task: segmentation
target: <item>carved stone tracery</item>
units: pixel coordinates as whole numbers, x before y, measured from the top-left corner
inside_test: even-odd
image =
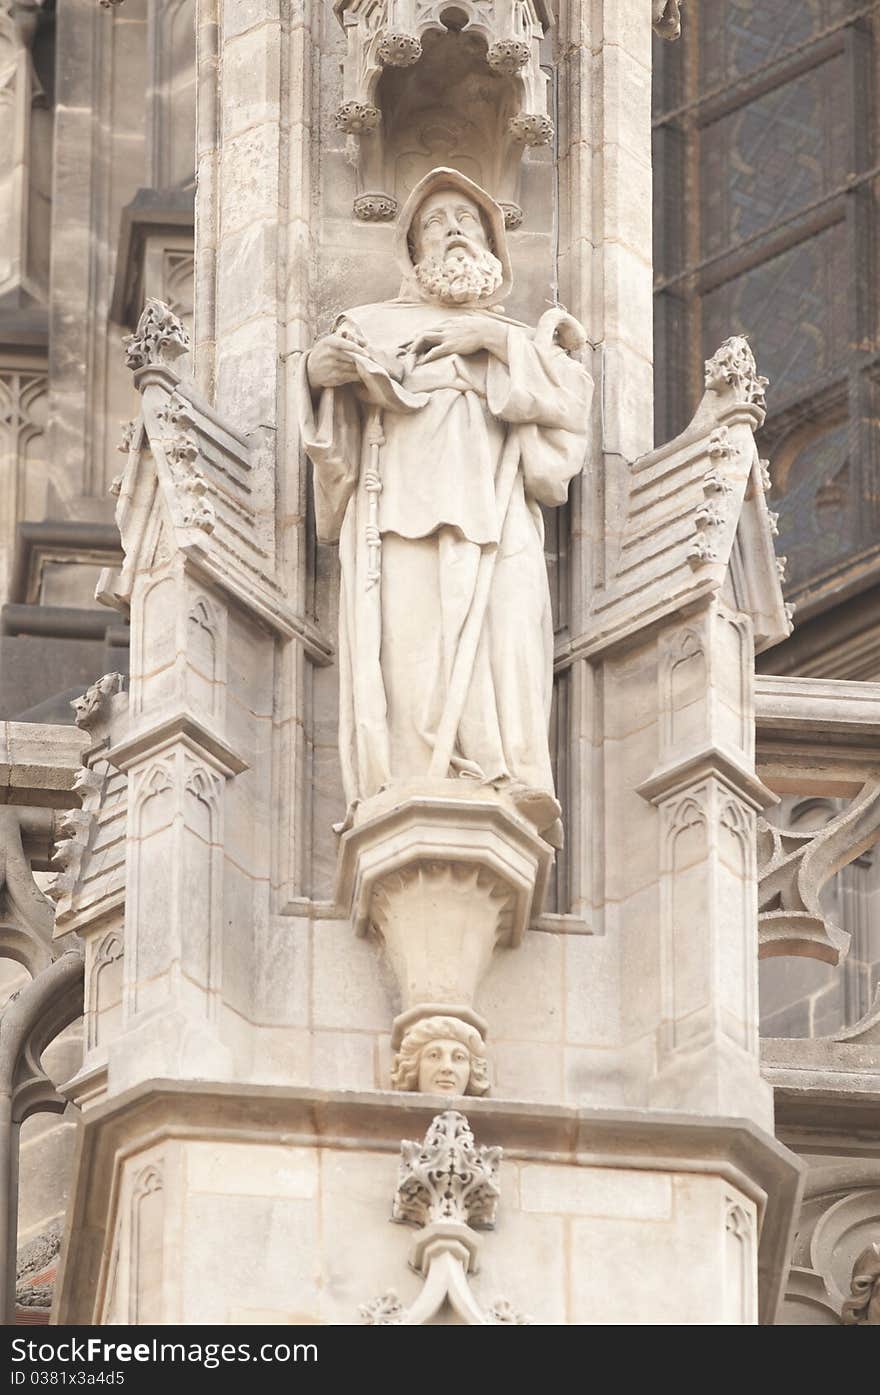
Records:
[[[444,0],[338,0],[334,8],[348,39],[343,66],[344,97],[335,114],[336,128],[354,140],[359,187],[353,214],[363,221],[390,221],[414,181],[404,170],[418,156],[410,147],[425,145],[424,170],[439,160],[458,163],[457,147],[469,169],[476,160],[492,160],[492,167],[474,171],[509,211],[507,227],[518,227],[523,217],[518,195],[519,165],[525,148],[549,144],[555,132],[547,110],[546,79],[540,65],[540,41],[553,19],[543,0],[515,0],[504,6],[485,0],[465,0],[451,8]],[[434,159],[428,155],[434,131],[442,129],[442,140]],[[445,96],[433,90],[435,69]]]
[[[850,936],[831,921],[820,903],[821,892],[834,874],[864,853],[880,839],[880,782],[871,778],[849,805],[818,830],[792,832],[778,828],[762,818],[758,821],[759,913],[760,954],[764,958],[782,954],[812,957],[834,965],[847,953]]]

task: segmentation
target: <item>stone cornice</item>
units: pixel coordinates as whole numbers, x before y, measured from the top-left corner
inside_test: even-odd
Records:
[[[421,1135],[448,1097],[376,1091],[330,1091],[313,1088],[150,1079],[86,1111],[80,1137],[76,1172],[79,1179],[64,1264],[79,1276],[76,1286],[59,1279],[58,1291],[66,1296],[56,1322],[91,1322],[91,1305],[101,1261],[106,1200],[120,1159],[167,1137],[276,1143],[398,1153],[401,1139]],[[761,1322],[773,1323],[779,1302],[801,1193],[804,1164],[785,1147],[747,1120],[644,1110],[605,1110],[469,1097],[468,1116],[483,1145],[502,1145],[507,1158],[570,1165],[690,1172],[720,1176],[754,1200],[761,1220],[759,1259]]]
[[[659,769],[637,787],[636,792],[652,804],[675,795],[707,778],[719,778],[736,794],[758,811],[778,803],[778,798],[755,774],[744,767],[732,754],[715,746],[689,754],[686,758]]]

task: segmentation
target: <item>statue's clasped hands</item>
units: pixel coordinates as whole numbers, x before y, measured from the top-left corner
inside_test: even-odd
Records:
[[[347,327],[319,338],[307,355],[306,369],[310,386],[313,392],[359,382],[361,377],[358,366],[358,360],[368,359],[386,372],[390,377],[399,382],[403,375],[403,368],[398,360],[383,352],[370,346],[363,337]]]
[[[437,325],[434,329],[423,333],[404,347],[407,351],[407,359],[416,364],[427,364],[445,356],[454,355],[469,356],[485,350],[503,362],[507,362],[507,326],[502,322],[485,315],[463,315]]]

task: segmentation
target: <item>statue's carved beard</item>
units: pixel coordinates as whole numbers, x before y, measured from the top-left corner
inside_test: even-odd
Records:
[[[424,257],[415,267],[415,275],[421,289],[432,297],[446,304],[461,304],[480,301],[492,296],[502,284],[503,274],[501,263],[492,253],[474,244],[470,243],[466,246],[455,247],[439,257]]]

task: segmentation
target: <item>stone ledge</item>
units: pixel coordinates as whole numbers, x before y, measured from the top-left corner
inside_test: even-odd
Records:
[[[310,1088],[150,1079],[89,1110],[80,1131],[69,1237],[57,1286],[62,1298],[52,1320],[63,1323],[91,1322],[91,1303],[105,1242],[103,1226],[118,1159],[167,1137],[272,1143],[397,1153],[402,1137],[420,1138],[434,1115],[449,1104],[448,1097],[376,1091],[332,1091]],[[781,1298],[806,1165],[779,1142],[746,1120],[685,1115],[668,1111],[590,1109],[468,1097],[467,1115],[481,1144],[500,1144],[508,1157],[559,1164],[700,1173],[721,1176],[755,1200],[760,1222],[759,1260],[760,1322],[772,1325]],[[68,1268],[76,1283],[63,1282]]]

